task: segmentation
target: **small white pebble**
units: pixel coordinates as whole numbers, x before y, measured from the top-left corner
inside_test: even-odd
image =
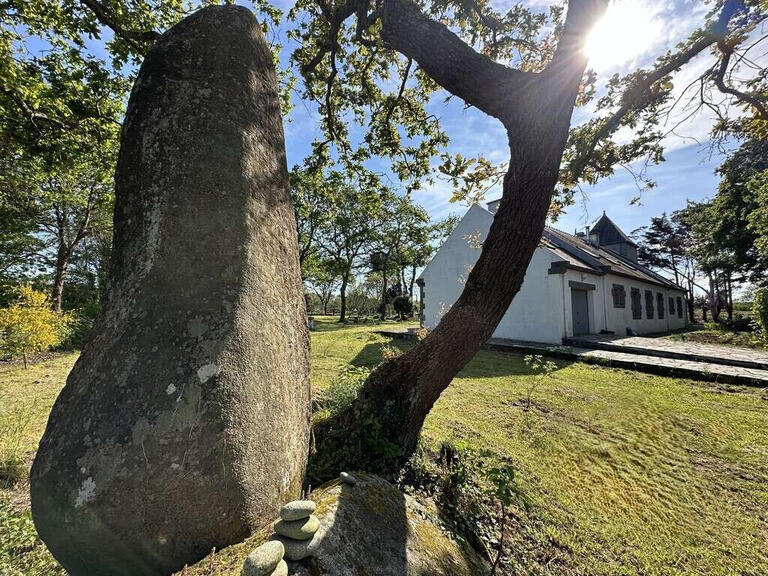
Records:
[[[350,474],[346,472],[341,472],[340,477],[341,481],[344,483],[351,485],[355,485],[357,481],[355,477]]]

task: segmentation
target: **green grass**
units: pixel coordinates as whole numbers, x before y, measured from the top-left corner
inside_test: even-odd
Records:
[[[669,339],[680,341],[707,344],[714,344],[730,346],[753,349],[761,351],[768,351],[768,345],[765,341],[761,340],[754,334],[750,332],[737,332],[729,330],[725,328],[708,328],[703,330],[697,330],[671,335]]]
[[[418,326],[418,322],[395,322],[391,321],[360,324],[339,324],[334,317],[315,316],[315,329],[312,333],[312,378],[313,394],[320,393],[326,389],[332,380],[346,364],[369,367],[375,366],[381,359],[381,347],[391,340],[375,332],[381,330],[404,331],[409,327]],[[395,341],[396,345],[402,346],[402,341]]]
[[[483,351],[466,367],[442,396],[425,423],[424,438],[428,445],[457,440],[481,453],[486,460],[511,459],[516,465],[521,486],[532,503],[531,511],[517,515],[510,535],[516,573],[571,575],[755,575],[768,574],[768,392],[762,389],[718,386],[575,363],[558,362],[558,369],[532,393],[531,410],[523,411],[528,390],[535,378],[517,355]],[[42,432],[48,410],[76,356],[70,353],[31,366],[26,375],[19,366],[0,368],[0,427],[24,414],[20,446],[31,452]],[[338,324],[320,317],[312,337],[313,394],[320,394],[346,363],[370,367],[380,360],[381,347],[389,340],[373,332],[381,326]],[[30,524],[24,524],[23,503],[8,504],[20,489],[0,491],[0,574],[58,574],[51,566],[26,571],[26,566],[39,564],[44,550],[39,546],[10,558],[9,534],[17,543],[30,535]]]
[[[759,389],[722,388],[608,368],[566,363],[533,393],[533,409],[525,415],[521,409],[532,377],[517,356],[481,351],[441,397],[426,422],[424,436],[433,443],[451,437],[479,450],[490,450],[493,457],[510,458],[516,463],[522,488],[534,506],[514,535],[512,547],[525,551],[518,559],[519,566],[537,573],[572,574],[768,574],[768,558],[765,553],[768,530],[768,400]]]
[[[20,363],[0,363],[0,576],[51,576],[65,573],[58,565],[37,536],[29,513],[28,470],[35,450],[45,427],[50,409],[77,357],[77,353],[46,355],[43,360],[30,364],[26,371]]]

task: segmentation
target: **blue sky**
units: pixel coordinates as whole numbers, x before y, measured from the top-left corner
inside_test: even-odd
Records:
[[[723,159],[722,155],[713,152],[706,143],[713,118],[701,112],[674,131],[666,140],[665,162],[649,168],[646,174],[659,186],[642,192],[638,205],[629,202],[640,193],[633,177],[620,167],[614,176],[584,189],[583,194],[557,223],[557,227],[570,232],[594,221],[604,210],[627,233],[648,223],[651,217],[683,207],[688,199],[699,200],[714,195],[718,180],[714,172]],[[683,40],[702,22],[707,6],[701,1],[619,0],[607,15],[607,32],[601,48],[598,31],[595,63],[599,76],[599,85],[615,73],[623,74],[651,62],[671,46]],[[474,109],[466,109],[461,101],[454,99],[444,103],[444,92],[430,103],[429,112],[438,116],[451,141],[447,151],[472,156],[481,154],[497,163],[505,162],[508,154],[505,134],[499,123]],[[294,96],[294,109],[285,125],[286,143],[289,166],[300,163],[309,152],[312,139],[318,132],[318,117],[313,107]],[[447,183],[438,181],[413,193],[414,200],[426,208],[434,219],[466,211],[466,206],[450,203],[451,190]],[[711,59],[705,54],[693,61],[675,76],[676,94],[711,63]],[[593,116],[589,106],[574,113],[573,124],[578,124]],[[667,129],[671,129],[686,111],[682,107],[669,118]],[[286,42],[282,57],[285,63],[294,46]],[[545,8],[550,3],[543,0],[528,2]],[[500,196],[500,190],[488,193],[488,200]],[[512,5],[508,0],[497,0],[497,6]],[[629,139],[630,133],[619,134],[619,140]],[[384,170],[386,165],[374,163],[373,168]],[[613,47],[609,50],[601,49],[608,45]]]

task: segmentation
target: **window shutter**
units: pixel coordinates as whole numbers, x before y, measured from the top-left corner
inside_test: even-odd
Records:
[[[613,284],[612,287],[613,304],[614,308],[626,308],[626,295],[625,286],[618,284]]]
[[[632,313],[633,319],[641,319],[642,315],[641,293],[639,288],[631,288],[631,297]]]

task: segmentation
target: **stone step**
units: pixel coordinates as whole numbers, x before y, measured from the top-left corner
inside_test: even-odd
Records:
[[[493,338],[486,345],[487,349],[528,354],[543,354],[592,364],[629,369],[659,375],[686,378],[695,380],[730,384],[768,387],[768,370],[750,368],[674,358],[667,358],[606,350],[580,348],[575,346],[561,345],[552,345]]]
[[[629,344],[621,344],[613,342],[574,337],[563,340],[566,345],[587,349],[611,351],[622,353],[690,361],[761,370],[768,370],[768,360],[740,357],[735,349],[732,354],[724,355],[716,355],[708,354],[706,350],[698,350],[694,347],[688,346],[684,350],[682,346],[672,345],[668,347],[637,346]]]

